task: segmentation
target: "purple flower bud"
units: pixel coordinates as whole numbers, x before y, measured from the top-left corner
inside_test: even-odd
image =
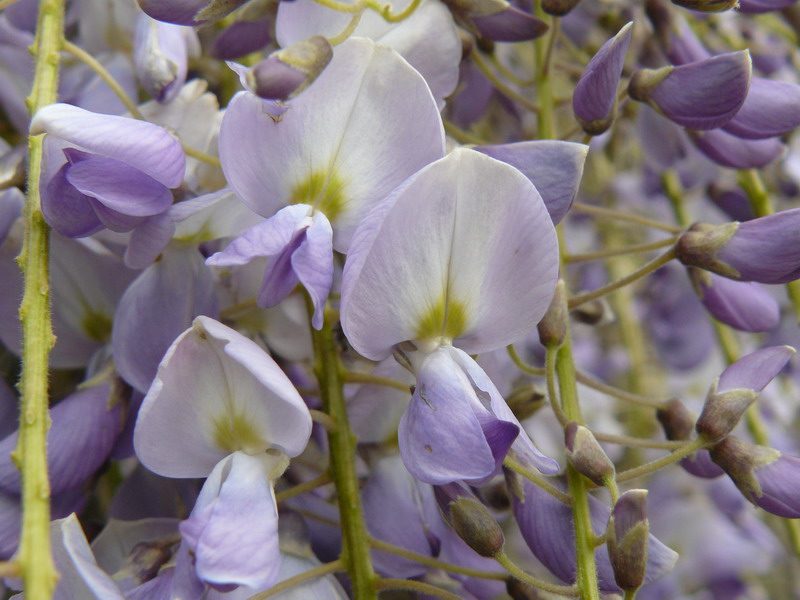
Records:
[[[236,20],[222,31],[215,39],[210,49],[210,55],[223,60],[233,60],[259,50],[268,45],[272,39],[271,33],[274,28],[274,23],[278,6],[278,2],[253,2],[242,8],[235,16]]]
[[[333,55],[333,50],[326,38],[317,35],[293,44],[272,54],[249,71],[246,76],[248,85],[259,97],[270,100],[286,100],[297,95],[313,83],[330,61]]]
[[[753,14],[778,11],[788,7],[795,3],[796,0],[740,0],[738,9],[740,13]]]
[[[665,432],[667,439],[673,441],[682,441],[690,439],[694,430],[696,418],[695,414],[684,406],[678,399],[671,399],[664,408],[657,410],[657,417]],[[712,462],[707,450],[699,450],[692,455],[681,460],[680,464],[688,472],[697,477],[706,478],[714,478],[723,474],[723,470]]]
[[[738,187],[723,187],[714,182],[708,188],[707,193],[710,200],[734,221],[747,221],[755,218],[752,208],[746,195],[742,189]]]
[[[732,436],[730,436],[712,448],[711,453],[713,460],[725,470],[745,497],[752,503],[773,514],[786,518],[800,518],[800,457],[783,454],[771,448],[747,444]]]
[[[761,78],[752,78],[750,85],[750,89],[743,105],[735,117],[723,126],[724,130],[738,137],[749,139],[763,139],[782,135],[789,132],[800,125],[800,84],[784,82]]]
[[[554,16],[563,17],[569,13],[579,4],[581,0],[543,0],[541,3],[542,10],[546,13]]]
[[[434,494],[444,517],[459,537],[481,556],[486,557],[493,557],[503,550],[505,540],[504,535],[500,526],[483,503],[461,482],[454,482],[449,484],[434,487]]]
[[[654,70],[646,69],[638,71],[633,75],[629,87],[629,94],[633,99],[648,103],[672,121],[687,128],[705,130],[718,128],[733,118],[744,102],[748,92],[752,68],[749,52],[745,50],[721,55],[677,67],[669,66]]]
[[[675,4],[694,11],[705,12],[720,12],[738,7],[739,0],[670,0]]]
[[[691,266],[688,270],[696,291],[706,309],[718,320],[739,330],[751,332],[762,332],[772,330],[780,321],[780,306],[773,296],[759,283],[735,281]]]
[[[709,442],[719,441],[730,433],[738,423],[742,415],[757,398],[759,393],[783,368],[796,351],[788,346],[777,346],[762,349],[747,355],[731,365],[725,370],[709,392],[702,412],[696,424],[696,432]]]
[[[647,489],[633,489],[622,494],[615,505],[609,519],[607,530],[607,543],[609,556],[617,585],[625,591],[635,591],[645,582],[649,541],[649,523],[647,517]]]
[[[174,24],[195,26],[218,20],[225,16],[249,0],[138,0],[139,5],[144,12],[154,19]]]
[[[584,130],[591,135],[599,135],[609,128],[614,118],[617,100],[617,92],[623,67],[631,36],[632,21],[623,27],[616,35],[605,43],[590,61],[576,86],[573,98],[573,109],[576,117]]]
[[[779,138],[775,137],[757,140],[745,140],[719,129],[710,131],[689,131],[689,136],[697,148],[710,159],[722,166],[737,169],[761,168],[771,163],[783,154],[785,147]]]
[[[613,464],[597,441],[591,431],[575,422],[570,422],[565,429],[565,446],[567,459],[580,473],[599,486],[603,486],[607,480],[615,476],[615,469]]]
[[[535,39],[543,35],[549,28],[547,24],[534,16],[512,5],[508,5],[504,10],[485,16],[472,17],[472,21],[482,37],[501,42],[517,42]]]
[[[682,235],[676,247],[678,259],[685,265],[699,267],[738,281],[754,281],[771,284],[787,283],[800,277],[800,244],[798,240],[800,221],[800,209],[791,209],[742,223],[734,222],[718,226],[696,224]]]

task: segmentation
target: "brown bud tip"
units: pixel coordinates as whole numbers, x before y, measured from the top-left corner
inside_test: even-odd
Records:
[[[494,557],[504,548],[504,535],[499,525],[483,504],[476,499],[465,497],[461,497],[449,505],[449,512],[451,525],[456,534],[481,556],[488,557]]]
[[[572,421],[565,429],[565,439],[566,455],[571,464],[582,474],[598,485],[603,485],[607,478],[614,476],[615,472],[614,466],[590,430]]]
[[[664,408],[658,409],[656,416],[663,428],[667,439],[673,441],[690,440],[695,423],[695,414],[687,408],[677,399],[670,399]]]
[[[541,600],[542,597],[535,588],[515,578],[512,577],[506,580],[506,590],[509,596],[514,600]]]
[[[561,17],[566,15],[574,9],[579,4],[581,0],[542,0],[541,7],[544,12],[551,15]]]
[[[517,419],[522,421],[536,413],[545,404],[545,396],[544,392],[534,385],[525,385],[514,390],[506,400],[509,407]]]
[[[758,393],[750,389],[736,389],[727,391],[723,393],[717,393],[715,384],[709,392],[701,414],[697,421],[695,428],[698,434],[708,441],[713,442],[721,440],[732,432],[749,406],[753,404],[758,397]]]

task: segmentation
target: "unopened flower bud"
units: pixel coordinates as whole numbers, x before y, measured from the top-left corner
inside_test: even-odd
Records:
[[[548,31],[549,27],[545,22],[510,4],[505,10],[490,15],[471,18],[481,37],[500,42],[515,42],[526,41],[538,38]]]
[[[696,432],[708,442],[715,442],[722,439],[732,432],[747,409],[757,399],[758,394],[752,390],[746,389],[737,389],[722,393],[717,393],[715,384],[708,395],[702,412],[696,423]]]
[[[573,111],[582,128],[591,135],[600,135],[610,127],[615,115],[617,100],[617,92],[631,35],[632,22],[627,24],[612,38],[605,43],[590,61],[577,84],[573,97]]]
[[[773,514],[786,518],[800,518],[800,456],[785,455],[774,449],[745,443],[733,436],[729,436],[711,449],[711,457],[730,477],[745,497],[752,503]]]
[[[743,139],[721,129],[706,131],[687,131],[691,140],[700,151],[714,162],[722,166],[737,169],[761,168],[778,159],[784,152],[786,148],[780,138],[774,137],[763,139]]]
[[[690,439],[694,428],[696,417],[680,400],[673,398],[667,402],[665,406],[657,410],[656,416],[662,427],[668,440],[675,441],[682,441]]]
[[[779,373],[796,351],[788,346],[775,346],[758,350],[743,357],[725,369],[710,391],[701,415],[696,424],[696,429],[699,435],[711,442],[719,441],[731,432],[747,409],[757,398],[760,391]]]
[[[543,0],[541,4],[542,10],[546,13],[554,16],[563,17],[569,13],[579,4],[581,0]]]
[[[606,298],[599,298],[581,304],[570,312],[577,322],[583,323],[589,325],[597,325],[603,323],[610,322],[613,318]]]
[[[677,259],[686,266],[695,266],[734,279],[739,279],[737,271],[733,267],[722,262],[718,258],[718,254],[737,232],[740,226],[739,222],[732,222],[717,226],[701,223],[697,223],[691,226],[689,230],[681,235],[675,247]]]
[[[591,431],[575,422],[570,422],[565,429],[565,445],[567,458],[577,471],[598,485],[604,485],[608,478],[615,477],[615,467],[595,438]]]
[[[293,44],[272,54],[249,71],[246,77],[248,85],[259,97],[271,100],[286,100],[297,95],[313,83],[330,61],[333,55],[332,47],[325,37],[317,35]]]
[[[739,4],[739,0],[670,0],[675,4],[694,11],[705,12],[720,12],[732,9],[737,8]]]
[[[506,398],[506,402],[516,418],[521,421],[531,416],[539,410],[545,403],[545,395],[543,391],[531,384],[516,389]]]
[[[222,18],[249,0],[138,0],[139,5],[144,12],[154,19],[170,23],[181,25],[195,26],[216,21]]]
[[[505,540],[504,535],[500,526],[483,503],[463,484],[458,481],[440,486],[434,486],[434,494],[445,519],[459,537],[481,556],[488,557],[493,557],[503,550]]]
[[[546,347],[560,347],[565,340],[568,325],[569,313],[567,302],[567,297],[565,285],[563,280],[559,280],[556,286],[554,295],[547,311],[538,325],[538,331],[541,343]]]
[[[541,600],[542,597],[535,588],[513,577],[511,577],[506,580],[506,591],[513,600]]]
[[[776,327],[780,319],[780,306],[776,299],[760,283],[735,281],[695,267],[689,267],[688,271],[696,293],[707,310],[719,321],[742,331],[755,332],[768,331]]]
[[[634,73],[629,85],[629,95],[635,100],[647,103],[673,122],[690,129],[707,130],[719,128],[733,118],[742,106],[748,93],[752,69],[749,52],[745,50],[723,54],[679,66],[669,66],[654,70],[645,69]]]
[[[649,523],[646,510],[647,490],[635,489],[623,493],[615,505],[609,519],[606,536],[609,555],[617,585],[625,591],[636,591],[643,583],[646,575],[649,535]]]

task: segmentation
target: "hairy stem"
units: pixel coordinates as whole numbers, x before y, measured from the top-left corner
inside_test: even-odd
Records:
[[[330,563],[320,565],[309,570],[284,580],[267,590],[249,597],[248,600],[265,600],[268,598],[273,597],[295,586],[315,578],[322,577],[331,573],[340,572],[345,570],[343,562],[339,559]]]
[[[539,579],[529,574],[516,565],[502,550],[498,555],[494,557],[512,576],[532,587],[546,591],[550,593],[562,596],[575,597],[579,596],[579,589],[575,586],[567,586],[555,584]]]
[[[18,262],[24,276],[24,291],[19,313],[22,326],[22,369],[19,386],[21,397],[19,437],[14,457],[22,473],[22,523],[18,559],[27,598],[31,600],[49,600],[54,592],[57,576],[52,556],[49,530],[50,512],[50,489],[47,470],[46,437],[50,422],[48,411],[48,365],[49,353],[55,341],[51,326],[49,272],[49,229],[42,214],[39,184],[43,146],[43,135],[29,137],[29,156],[28,193],[24,210],[25,230],[23,246]],[[35,69],[33,88],[27,103],[31,114],[56,101],[64,17],[64,0],[40,0],[36,40],[34,45]]]
[[[369,543],[374,549],[412,560],[416,562],[457,574],[484,579],[503,580],[507,579],[507,574],[500,572],[483,571],[460,566],[433,558],[375,538],[370,538]]]

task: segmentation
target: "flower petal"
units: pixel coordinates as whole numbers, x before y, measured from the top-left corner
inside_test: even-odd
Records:
[[[387,356],[395,344],[411,339],[427,351],[449,341],[471,354],[497,349],[521,337],[539,321],[550,302],[556,279],[558,252],[554,228],[539,195],[527,179],[516,169],[472,150],[458,149],[410,178],[371,213],[357,233],[344,271],[342,294],[342,324],[349,341],[362,355],[377,361]]]
[[[483,479],[495,471],[496,462],[476,413],[475,404],[480,411],[480,405],[470,384],[463,372],[445,351],[438,351],[425,358],[417,373],[417,387],[408,408],[400,422],[398,434],[401,455],[406,468],[419,480],[433,485],[437,485],[463,479]]]
[[[208,477],[190,517],[180,525],[180,531],[194,555],[197,574],[201,580],[214,585],[243,585],[256,589],[264,589],[275,583],[280,565],[280,555],[278,545],[278,513],[271,481],[272,470],[277,457],[265,454],[253,456],[240,452],[235,452],[218,463]]]
[[[254,454],[262,453],[269,448],[277,448],[291,456],[296,456],[305,448],[311,432],[311,417],[300,395],[270,356],[256,344],[235,331],[207,317],[198,317],[190,328],[178,337],[167,352],[158,370],[158,374],[140,409],[134,437],[137,455],[145,466],[157,473],[170,477],[200,477],[208,475],[216,463],[230,453],[239,450]]]
[[[124,162],[148,175],[167,187],[174,188],[179,186],[183,178],[185,166],[185,157],[179,142],[163,128],[148,122],[119,116],[96,114],[68,104],[52,104],[41,109],[33,117],[30,128],[31,134],[49,133],[85,150]]]

